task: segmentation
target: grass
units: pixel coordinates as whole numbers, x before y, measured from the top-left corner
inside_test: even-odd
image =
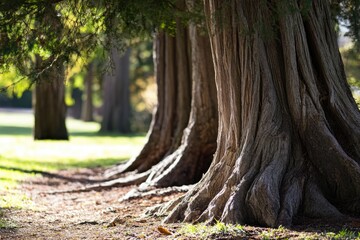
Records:
[[[205,223],[195,224],[184,224],[180,230],[179,229],[179,234],[190,238],[201,239],[211,239],[214,237],[245,237],[247,236],[246,231],[245,231],[243,226],[240,225],[226,224],[222,222],[216,220],[216,224],[212,225],[206,225]]]
[[[113,134],[107,135],[97,133],[99,128],[99,123],[87,123],[72,119],[67,119],[67,125],[70,135],[70,141],[34,141],[32,138],[33,117],[31,113],[13,112],[0,112],[0,208],[21,208],[31,205],[28,199],[20,193],[15,190],[20,181],[35,175],[28,172],[33,170],[40,171],[54,171],[63,169],[80,168],[90,168],[100,166],[104,167],[112,165],[128,159],[139,151],[144,143],[145,139],[144,134],[122,136]],[[2,224],[0,221],[0,229]]]
[[[329,231],[325,229],[316,229],[315,225],[313,230],[301,231],[290,229],[280,226],[277,228],[270,228],[246,226],[229,224],[218,221],[213,225],[208,225],[203,223],[195,224],[185,224],[181,227],[176,236],[180,236],[191,239],[261,239],[265,240],[270,239],[302,239],[307,240],[328,239],[335,240],[339,239],[344,240],[360,240],[360,232],[356,231],[352,231],[346,228],[339,230],[333,230]]]

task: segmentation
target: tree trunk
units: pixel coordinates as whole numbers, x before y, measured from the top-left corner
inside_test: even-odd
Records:
[[[74,101],[74,104],[68,110],[68,115],[74,118],[75,119],[81,119],[82,111],[83,99],[82,101],[83,91],[76,87],[73,87],[72,90],[71,96]]]
[[[65,123],[66,117],[66,107],[64,99],[64,94],[65,90],[64,79],[65,70],[61,63],[57,63],[40,75],[34,90],[33,101],[35,119],[34,134],[34,140],[68,140],[69,138]],[[36,59],[37,64],[40,64],[41,60],[38,55]]]
[[[348,214],[360,215],[360,114],[347,84],[331,20],[328,1],[312,0],[308,9],[302,8],[301,1],[291,1],[233,0],[224,4],[216,0],[204,0],[213,53],[219,104],[219,131],[217,148],[212,165],[199,183],[175,204],[166,210],[172,210],[165,221],[211,221],[217,219],[228,223],[257,224],[266,226],[289,225],[295,216],[304,216],[320,218],[338,218]]]
[[[192,97],[190,118],[187,126],[184,131],[181,144],[178,149],[168,156],[157,166],[153,167],[151,174],[146,182],[149,184],[162,187],[172,186],[176,186],[195,183],[199,181],[210,165],[216,148],[217,126],[217,105],[215,79],[215,75],[212,62],[209,37],[200,35],[195,26],[191,25],[189,28],[191,48],[192,86]]]
[[[140,172],[147,171],[149,175],[143,186],[152,185],[160,187],[175,186],[195,183],[200,180],[204,172],[208,169],[216,149],[217,123],[217,107],[216,90],[209,38],[205,36],[201,36],[195,26],[191,24],[189,31],[179,28],[175,39],[162,33],[158,35],[155,46],[156,52],[156,74],[158,85],[158,94],[159,98],[158,107],[150,131],[149,139],[139,156],[125,165],[125,170],[136,170]]]
[[[125,166],[121,166],[120,172],[136,170],[141,173],[148,170],[177,149],[181,143],[183,131],[188,123],[191,105],[191,79],[190,50],[188,44],[188,34],[184,28],[178,30],[175,37],[170,36],[163,33],[159,33],[156,38],[154,43],[155,51],[155,72],[158,88],[158,105],[148,133],[148,139],[140,154],[127,162]]]
[[[109,72],[105,75],[104,84],[104,100],[102,114],[103,112],[103,117],[101,125],[101,131],[109,132],[128,133],[131,131],[130,126],[130,115],[131,111],[130,102],[130,88],[129,90],[130,82],[129,76],[130,60],[130,49],[125,52],[123,56],[119,56],[118,52],[114,47],[111,51],[112,57],[113,62],[114,60],[114,67],[113,72]]]
[[[84,121],[92,121],[94,120],[93,115],[93,91],[92,91],[94,75],[94,63],[90,63],[88,66],[87,72],[84,80],[85,82],[85,87],[83,103],[82,109],[81,118]]]

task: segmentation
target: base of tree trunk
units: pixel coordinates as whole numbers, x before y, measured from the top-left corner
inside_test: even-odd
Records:
[[[348,216],[360,216],[360,114],[347,85],[332,26],[328,1],[312,1],[304,17],[301,12],[302,5],[297,1],[271,1],[264,4],[260,1],[231,1],[224,7],[219,0],[204,1],[213,51],[219,102],[219,127],[218,146],[211,166],[200,182],[175,204],[168,205],[159,211],[169,213],[165,222],[212,222],[216,220],[228,223],[257,225],[275,227],[281,225],[289,226],[297,216],[325,219],[342,219]],[[261,19],[273,19],[276,26],[273,38],[264,34]],[[219,11],[225,11],[220,20],[212,16]],[[278,17],[278,9],[287,12]],[[249,33],[243,33],[238,29],[248,29]],[[290,11],[290,4],[296,11]],[[270,23],[266,28],[273,29]]]

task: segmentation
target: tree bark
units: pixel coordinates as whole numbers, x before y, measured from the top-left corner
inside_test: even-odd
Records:
[[[192,81],[192,95],[191,110],[188,124],[183,133],[181,145],[173,153],[162,160],[162,162],[153,168],[152,173],[145,183],[160,187],[177,186],[195,183],[199,181],[210,165],[216,148],[217,126],[217,105],[215,79],[215,75],[213,67],[210,46],[209,36],[201,35],[195,25],[191,24],[189,28],[191,51]]]
[[[61,63],[58,63],[51,67],[40,75],[34,90],[33,100],[34,114],[35,118],[34,135],[34,140],[68,140],[69,138],[65,123],[66,117],[66,107],[64,97],[65,90],[64,79],[65,70]],[[37,55],[37,64],[40,64],[41,59]]]
[[[154,43],[155,52],[154,56],[155,66],[155,72],[158,88],[158,104],[148,134],[147,141],[139,155],[130,160],[123,166],[121,166],[118,172],[123,172],[136,170],[139,172],[145,172],[158,163],[164,158],[172,153],[180,146],[183,133],[183,131],[188,123],[191,106],[191,79],[190,50],[188,44],[188,34],[185,28],[178,29],[175,38],[164,33],[158,33]]]
[[[102,112],[103,114],[103,118],[101,124],[101,131],[110,132],[127,133],[131,132],[130,119],[131,110],[130,103],[130,81],[129,77],[130,59],[130,48],[125,52],[123,56],[119,56],[118,50],[113,47],[111,51],[112,59],[114,62],[114,67],[113,72],[109,71],[105,76],[104,83],[104,100]]]
[[[219,105],[219,131],[217,148],[212,165],[199,183],[175,204],[169,205],[167,222],[180,221],[212,221],[216,219],[229,223],[256,224],[267,226],[290,225],[295,216],[304,216],[322,218],[340,218],[348,214],[360,215],[360,114],[347,84],[331,20],[328,1],[312,0],[308,9],[302,9],[301,1],[291,1],[233,0],[224,4],[216,0],[205,0],[205,8],[211,40]]]
[[[136,170],[140,172],[148,171],[149,175],[142,187],[150,185],[159,187],[176,186],[195,183],[200,179],[209,166],[216,148],[217,124],[217,107],[216,90],[209,37],[199,33],[194,24],[187,29],[178,28],[176,38],[160,33],[157,37],[155,46],[156,54],[156,74],[158,86],[158,107],[149,134],[149,140],[139,155],[120,169],[122,171]]]
[[[86,75],[84,80],[85,82],[85,87],[83,103],[82,109],[81,118],[84,121],[92,121],[94,120],[93,115],[93,108],[94,110],[93,103],[93,91],[92,91],[94,75],[94,63],[89,63]]]

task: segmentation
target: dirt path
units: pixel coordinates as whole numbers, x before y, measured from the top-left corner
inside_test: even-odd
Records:
[[[170,200],[177,195],[169,196],[138,199],[120,203],[118,199],[134,187],[116,188],[104,191],[95,192],[52,194],[54,195],[42,194],[45,192],[72,189],[81,186],[78,182],[72,182],[51,178],[41,177],[32,179],[23,183],[20,188],[34,203],[36,209],[4,210],[5,217],[15,223],[17,227],[13,229],[0,229],[0,239],[47,239],[147,239],[174,239],[161,234],[157,229],[160,224],[160,219],[144,219],[140,217],[146,208],[155,204]],[[70,177],[79,178],[85,178],[99,174],[99,171],[86,169],[73,171],[61,171],[59,174]],[[116,216],[118,219],[116,226],[106,227]],[[169,226],[173,232],[177,226]]]
[[[30,209],[5,209],[3,218],[15,223],[16,228],[8,229],[0,229],[0,239],[18,239],[25,240],[30,239],[57,240],[70,239],[74,240],[83,239],[180,239],[200,239],[199,234],[193,237],[179,233],[180,223],[163,226],[174,234],[169,236],[159,233],[158,228],[161,224],[161,219],[151,218],[145,218],[141,216],[148,207],[167,201],[181,195],[181,193],[160,197],[148,197],[121,202],[117,200],[135,187],[114,188],[109,190],[97,192],[50,194],[42,194],[46,192],[74,189],[83,186],[78,182],[68,180],[72,178],[86,178],[100,176],[102,171],[98,169],[81,169],[79,170],[61,171],[57,173],[69,179],[64,179],[41,177],[30,179],[20,185],[19,189],[31,199],[35,207]],[[282,228],[276,229],[245,226],[239,235],[223,234],[213,234],[203,239],[346,239],[360,239],[360,237],[341,238],[339,231],[344,228],[356,232],[360,231],[360,218],[359,221],[343,223],[337,222],[328,224],[313,222],[308,222],[291,230]],[[116,218],[116,224],[108,226]],[[346,236],[352,236],[350,231]],[[335,231],[331,236],[330,231]]]

